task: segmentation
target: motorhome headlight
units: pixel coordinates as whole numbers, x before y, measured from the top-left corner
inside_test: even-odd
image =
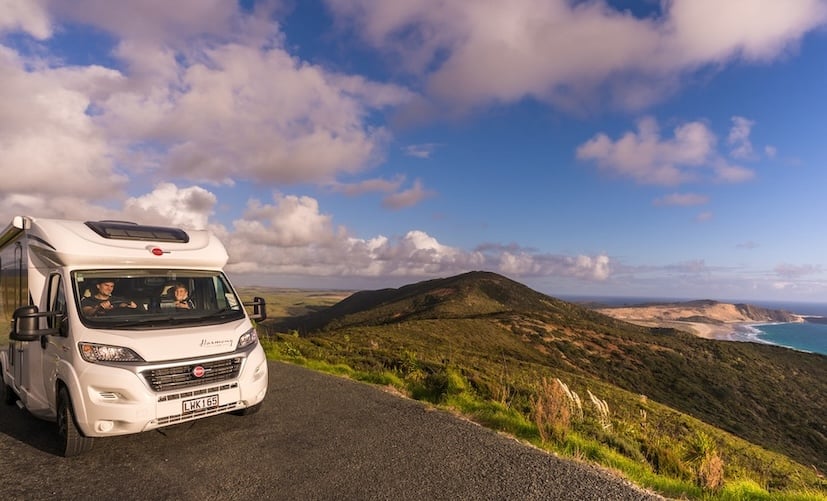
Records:
[[[89,362],[144,362],[143,358],[129,348],[117,346],[89,343],[82,342],[78,344],[80,353],[83,359]]]
[[[255,328],[251,328],[243,334],[240,337],[238,342],[237,349],[241,349],[257,342],[258,338]]]

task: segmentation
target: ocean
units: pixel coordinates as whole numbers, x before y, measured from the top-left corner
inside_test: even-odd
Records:
[[[729,303],[743,303],[773,309],[783,310],[810,318],[810,321],[802,323],[783,323],[743,325],[734,330],[726,340],[738,341],[757,342],[777,345],[798,350],[827,355],[827,303],[813,303],[747,300],[720,300]],[[614,306],[669,302],[685,302],[691,299],[659,298],[571,297],[567,300],[580,303],[594,302]]]
[[[753,301],[749,304],[776,309],[781,309],[807,317],[809,321],[802,323],[786,323],[760,324],[749,326],[754,330],[753,337],[749,340],[779,345],[794,349],[827,355],[827,304],[815,303],[801,303],[761,302]]]

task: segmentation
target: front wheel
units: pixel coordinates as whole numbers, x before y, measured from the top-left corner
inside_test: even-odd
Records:
[[[60,439],[60,451],[64,457],[69,457],[76,456],[92,448],[93,442],[93,438],[84,436],[78,428],[76,424],[72,403],[68,391],[65,387],[61,387],[58,397],[57,419],[58,431]]]

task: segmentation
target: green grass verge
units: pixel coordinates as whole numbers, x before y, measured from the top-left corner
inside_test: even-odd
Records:
[[[530,399],[522,394],[527,389],[514,381],[508,383],[511,389],[500,392],[499,398],[492,398],[490,377],[480,373],[480,368],[467,360],[468,366],[442,360],[428,360],[410,346],[400,345],[393,349],[379,349],[375,343],[364,343],[355,335],[344,335],[336,342],[326,339],[300,337],[295,334],[278,334],[262,341],[269,358],[305,366],[312,369],[374,384],[392,387],[405,395],[461,415],[489,428],[508,434],[535,446],[564,457],[595,463],[617,472],[636,484],[670,498],[709,500],[748,500],[755,499],[827,501],[827,483],[814,472],[779,455],[765,450],[661,405],[610,387],[593,387],[589,390],[612,399],[610,429],[590,410],[572,422],[563,436],[544,440],[532,415]],[[704,487],[687,455],[693,446],[701,452],[710,447],[725,457],[721,484],[714,488]],[[572,377],[572,388],[577,386],[576,378]]]

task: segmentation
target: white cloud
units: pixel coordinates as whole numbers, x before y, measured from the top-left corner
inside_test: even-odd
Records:
[[[608,172],[633,179],[640,184],[668,185],[676,185],[701,179],[702,170],[718,157],[715,149],[716,137],[703,122],[690,122],[674,128],[674,138],[661,139],[658,123],[654,118],[649,117],[639,120],[637,132],[627,132],[615,142],[602,132],[577,148],[577,159],[595,161],[600,168]],[[714,168],[716,179],[726,179],[726,175],[731,172],[724,166]],[[736,180],[736,175],[730,174],[731,180]]]
[[[548,276],[571,277],[591,281],[604,281],[610,277],[612,269],[610,257],[603,255],[590,256],[584,255],[570,256],[532,253],[525,250],[493,246],[488,248],[488,256],[490,260],[497,263],[496,268],[499,272],[513,276],[524,277],[537,277]]]
[[[317,200],[307,197],[276,195],[273,205],[251,200],[243,217],[235,221],[232,228],[215,228],[227,244],[230,257],[229,272],[252,276],[268,274],[363,278],[398,277],[416,279],[453,275],[476,269],[487,269],[515,276],[559,276],[591,281],[604,281],[612,274],[609,256],[570,256],[539,254],[510,247],[489,246],[471,251],[446,245],[424,231],[412,230],[399,237],[391,238],[381,235],[366,239],[355,237],[345,228],[334,226],[331,216],[320,213]]]
[[[741,58],[750,61],[767,61],[784,54],[808,31],[824,23],[827,16],[827,6],[822,0],[789,0],[782,2],[771,0],[731,0],[722,3],[716,0],[673,0],[667,3],[669,15],[666,21],[666,40],[672,43],[673,54],[680,55],[681,64],[703,64]]]
[[[727,141],[731,148],[730,155],[735,158],[744,159],[749,159],[754,157],[753,147],[750,138],[751,129],[756,122],[735,115],[732,119],[733,125],[730,131]]]
[[[125,199],[128,176],[145,175],[148,181],[185,179],[196,183],[233,184],[237,178],[262,183],[332,183],[338,175],[364,172],[381,160],[390,135],[387,129],[367,121],[370,114],[409,99],[412,93],[398,86],[371,82],[361,77],[341,74],[296,59],[282,48],[282,35],[267,15],[245,16],[234,4],[217,0],[168,3],[153,0],[122,5],[82,0],[70,4],[5,1],[0,7],[4,21],[0,30],[26,30],[35,37],[48,38],[52,34],[49,17],[89,24],[112,35],[118,44],[112,53],[121,65],[118,70],[98,66],[70,67],[59,61],[42,61],[0,45],[0,87],[6,97],[0,109],[0,169],[4,172],[19,171],[21,175],[5,179],[0,188],[0,198],[35,193],[48,198],[70,193],[79,198],[98,199],[106,206]],[[58,175],[62,183],[51,182]]]
[[[0,196],[35,193],[45,197],[73,195],[82,198],[110,198],[119,194],[128,179],[116,170],[111,158],[118,152],[86,112],[91,103],[87,92],[106,81],[117,80],[117,73],[98,67],[54,69],[44,68],[29,70],[26,62],[10,49],[0,46],[0,88],[5,96],[0,111],[0,171],[16,175],[4,175],[0,188]]]
[[[422,0],[415,2],[389,2],[382,0],[326,0],[338,18],[355,24],[357,32],[372,46],[393,55],[402,67],[416,75],[424,74],[430,98],[452,109],[467,109],[495,102],[515,102],[530,96],[564,108],[585,111],[606,98],[620,108],[637,109],[657,101],[680,87],[683,75],[703,67],[713,67],[739,60],[765,62],[787,54],[808,31],[824,24],[827,19],[827,5],[821,0],[732,0],[722,3],[717,0],[667,0],[650,17],[636,18],[628,11],[619,11],[603,1],[577,2],[566,0],[483,0],[471,2],[463,0]]]
[[[381,159],[390,134],[385,128],[366,125],[364,120],[372,106],[407,99],[408,92],[391,85],[382,85],[328,73],[322,68],[297,61],[280,48],[262,49],[230,43],[204,51],[178,68],[178,79],[172,82],[161,80],[147,89],[115,93],[103,103],[100,121],[110,130],[120,131],[123,140],[131,139],[135,149],[147,142],[152,150],[161,145],[169,151],[161,166],[167,175],[219,182],[229,176],[269,183],[330,182],[338,175],[362,171]]]
[[[422,184],[421,180],[416,179],[411,188],[389,195],[383,199],[382,203],[383,207],[394,209],[399,209],[409,207],[417,204],[424,199],[435,195],[434,191],[425,189]]]
[[[50,37],[52,33],[51,21],[45,7],[45,1],[39,0],[4,0],[0,2],[0,34],[6,31],[15,31],[20,30],[25,32],[37,39],[42,40]]]
[[[151,193],[138,197],[129,198],[125,201],[123,213],[127,219],[146,224],[173,225],[196,229],[203,229],[208,227],[208,221],[218,200],[215,195],[203,188],[196,186],[185,188],[179,188],[171,183],[160,183]]]

